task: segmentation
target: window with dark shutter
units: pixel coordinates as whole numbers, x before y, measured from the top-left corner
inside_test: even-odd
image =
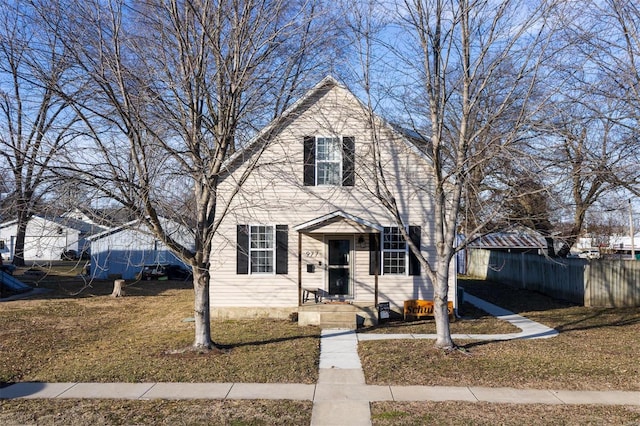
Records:
[[[304,186],[315,186],[316,174],[315,156],[316,146],[315,136],[304,136],[304,173]]]
[[[385,227],[381,235],[380,250],[382,254],[382,274],[419,275],[421,266],[417,258],[410,249],[401,232],[401,228],[395,227]],[[421,226],[409,226],[408,233],[410,240],[420,249],[420,242]]]
[[[380,235],[372,233],[369,236],[369,275],[375,275],[376,273],[380,274],[379,263],[379,241]]]
[[[237,274],[248,274],[249,268],[249,225],[237,225]]]
[[[421,267],[420,263],[416,257],[410,249],[409,251],[409,275],[416,276],[421,275]],[[421,240],[421,226],[409,226],[409,236],[411,240],[416,246],[418,248],[420,248]]]
[[[257,225],[237,225],[237,274],[287,274],[288,272],[288,225]]]
[[[355,137],[343,137],[343,147],[342,170],[343,174],[342,185],[345,186],[354,186],[355,164]]]
[[[276,225],[276,274],[288,274],[288,225]]]
[[[325,137],[305,136],[303,142],[303,155],[304,159],[303,172],[303,180],[304,186],[328,185],[335,186],[354,186],[355,176],[355,138],[351,136],[342,138],[334,137]]]

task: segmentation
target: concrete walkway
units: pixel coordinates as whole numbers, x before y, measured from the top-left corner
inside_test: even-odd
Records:
[[[551,391],[459,387],[393,386],[378,386],[366,385],[357,350],[357,341],[392,339],[436,339],[436,334],[390,334],[356,333],[351,330],[322,330],[318,388],[314,400],[311,425],[318,426],[348,424],[353,425],[371,425],[370,401],[421,401],[425,400],[438,401],[454,400],[469,401],[513,402],[524,403],[528,402],[553,403],[558,404],[564,402]],[[519,333],[482,335],[472,334],[456,334],[451,337],[455,340],[471,339],[478,340],[497,340],[549,338],[558,335],[557,331],[482,300],[471,295],[465,295],[466,300],[486,312],[508,322],[521,329]],[[632,394],[623,400],[636,400],[640,405],[640,395]],[[618,400],[613,395],[611,401]]]
[[[466,292],[464,300],[470,303],[497,318],[506,321],[519,328],[521,331],[516,333],[498,334],[452,334],[453,340],[464,340],[468,339],[477,340],[487,340],[491,341],[521,339],[542,339],[554,337],[560,334],[556,330],[521,316],[471,295]],[[384,334],[362,333],[357,335],[359,340],[412,339],[436,339],[436,334]]]
[[[357,334],[352,330],[331,329],[322,331],[321,338],[321,347],[318,382],[315,395],[311,422],[311,426],[340,425],[371,425],[370,401],[383,400],[393,396],[388,387],[366,385],[363,371],[357,350]]]
[[[322,330],[318,384],[210,383],[15,383],[0,390],[0,399],[25,398],[98,398],[121,399],[235,399],[304,400],[313,401],[311,425],[371,425],[370,401],[456,401],[531,404],[592,404],[640,406],[640,392],[618,391],[576,391],[506,388],[366,385],[362,368],[357,351],[358,340],[391,339],[433,339],[436,335],[400,334],[359,334],[351,330]],[[488,335],[454,335],[454,339],[496,340],[549,338],[558,335],[556,331],[469,295],[465,295],[465,299],[489,313],[512,323],[521,329],[520,333]]]

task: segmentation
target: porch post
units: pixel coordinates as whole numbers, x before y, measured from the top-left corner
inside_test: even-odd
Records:
[[[301,239],[302,233],[298,230],[298,298],[299,306],[302,306],[302,237]]]

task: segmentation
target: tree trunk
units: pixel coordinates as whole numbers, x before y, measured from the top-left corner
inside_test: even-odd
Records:
[[[114,287],[113,291],[111,295],[113,297],[124,297],[125,294],[122,288],[125,282],[126,281],[122,279],[118,279],[114,281]]]
[[[194,290],[194,298],[195,338],[193,346],[197,350],[207,350],[211,349],[215,346],[211,338],[210,315],[210,296],[209,291],[210,275],[208,270],[201,270],[198,268],[193,268]]]
[[[18,215],[18,219],[13,259],[12,263],[16,266],[21,267],[25,266],[25,256],[24,252],[27,226],[29,221],[29,217],[21,212]]]
[[[436,263],[436,280],[434,283],[434,314],[436,326],[436,332],[437,336],[435,346],[437,348],[450,350],[456,348],[451,336],[448,309],[448,290],[449,268],[448,262],[443,259],[438,259]]]
[[[547,255],[552,258],[556,257],[557,255],[555,251],[554,243],[554,239],[550,236],[546,236],[545,238],[547,245]]]

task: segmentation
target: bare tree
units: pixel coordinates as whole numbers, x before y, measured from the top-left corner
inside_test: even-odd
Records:
[[[0,163],[8,172],[4,184],[10,192],[3,205],[18,221],[13,261],[18,266],[24,266],[24,248],[27,225],[47,187],[51,182],[49,169],[62,149],[73,139],[72,127],[77,120],[77,116],[63,97],[59,96],[57,88],[70,86],[67,55],[58,33],[45,31],[39,11],[44,12],[44,3],[40,4],[43,8],[33,7],[26,2],[11,2],[3,6],[0,16]],[[49,15],[49,25],[55,27],[59,25],[58,16]]]
[[[557,204],[565,206],[563,210],[570,212],[571,226],[560,235],[565,243],[558,254],[563,257],[567,255],[584,230],[587,213],[593,206],[622,187],[619,180],[621,170],[627,166],[629,157],[635,150],[632,144],[628,144],[625,133],[610,116],[616,111],[607,111],[601,101],[598,106],[590,105],[588,110],[576,101],[572,100],[565,103],[557,103],[558,110],[554,111],[555,117],[550,116],[546,122],[552,133],[551,137],[545,138],[545,156],[540,161],[547,164],[546,173],[555,175]]]
[[[602,3],[594,2],[595,18],[602,25],[606,25],[606,31],[600,32],[593,40],[599,53],[594,59],[594,65],[598,66],[601,75],[605,76],[607,83],[599,87],[603,97],[609,99],[608,103],[617,105],[615,116],[608,115],[618,126],[620,137],[629,148],[625,154],[626,161],[617,163],[615,170],[616,184],[623,187],[636,196],[640,196],[640,171],[637,166],[640,159],[640,141],[637,136],[640,126],[640,8],[637,3],[618,0],[608,0]]]
[[[604,200],[625,188],[631,189],[638,183],[638,144],[636,136],[638,125],[638,82],[636,64],[638,51],[637,34],[637,6],[613,0],[605,2],[593,2],[587,7],[578,9],[567,4],[557,8],[556,16],[561,25],[556,37],[560,53],[554,57],[553,75],[549,79],[564,88],[560,93],[556,93],[545,109],[538,114],[534,129],[538,137],[531,145],[531,154],[536,156],[545,173],[546,184],[553,190],[556,205],[568,223],[556,230],[565,242],[559,255],[565,256],[584,231],[588,211]]]
[[[74,166],[62,170],[71,178],[102,193],[125,207],[144,223],[150,232],[193,269],[195,296],[195,350],[205,350],[213,347],[210,328],[210,272],[212,239],[235,193],[220,194],[218,189],[230,156],[262,125],[285,108],[310,75],[320,72],[330,50],[321,48],[328,41],[318,33],[327,17],[322,14],[317,2],[274,0],[151,0],[141,3],[124,0],[94,1],[89,4],[83,1],[74,2],[68,7],[66,43],[73,52],[79,79],[86,79],[93,92],[74,103],[84,120],[88,139],[82,149],[68,156]],[[166,229],[163,215],[182,223],[193,232],[188,244]],[[249,163],[245,172],[235,184],[236,192],[252,170]]]
[[[418,258],[433,284],[437,335],[435,347],[447,349],[456,348],[450,333],[447,309],[451,262],[457,250],[456,239],[463,196],[477,197],[479,207],[499,212],[499,205],[487,202],[486,195],[480,190],[470,193],[469,177],[479,170],[480,179],[492,179],[486,171],[500,169],[491,165],[497,155],[517,162],[514,152],[527,128],[529,115],[538,108],[540,100],[534,94],[545,53],[543,48],[549,32],[545,18],[546,9],[543,4],[519,1],[482,2],[427,0],[407,0],[396,4],[401,36],[396,37],[404,43],[389,43],[401,68],[395,67],[396,81],[402,81],[400,99],[411,131],[407,133],[431,157],[432,165],[422,172],[432,177],[433,184],[426,189],[433,200],[436,255],[433,259],[427,258],[405,233],[404,237],[411,250]],[[401,230],[406,229],[395,200],[381,178],[379,198],[397,220]],[[478,222],[469,234],[482,230],[485,224]],[[492,218],[493,214],[482,214],[477,217]]]

